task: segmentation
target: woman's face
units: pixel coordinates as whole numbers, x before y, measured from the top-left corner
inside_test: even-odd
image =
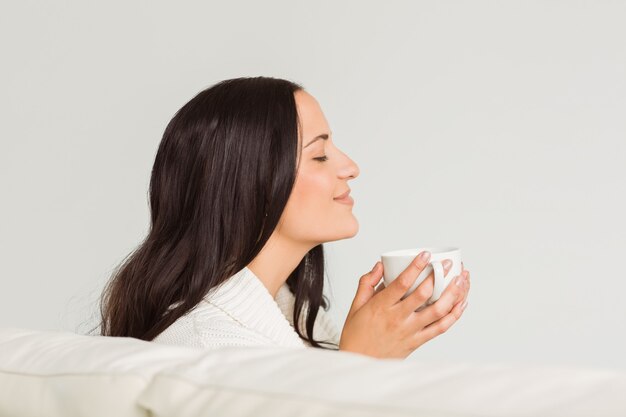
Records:
[[[359,176],[359,169],[356,163],[340,150],[333,140],[332,133],[321,109],[315,98],[305,91],[299,90],[294,95],[300,122],[299,135],[302,141],[299,146],[300,165],[297,174],[295,184],[278,226],[280,234],[290,239],[312,247],[324,242],[352,237],[357,234],[359,226],[357,220],[352,212],[353,205],[339,202],[334,199],[350,189],[348,181]],[[327,139],[316,138],[323,134],[328,135]]]

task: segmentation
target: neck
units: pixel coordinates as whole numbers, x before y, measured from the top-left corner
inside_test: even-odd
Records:
[[[275,230],[259,254],[247,266],[262,282],[271,294],[274,299],[278,291],[305,256],[316,244],[296,242],[281,235]]]

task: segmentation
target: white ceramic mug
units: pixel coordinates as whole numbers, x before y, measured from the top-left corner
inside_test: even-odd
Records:
[[[391,251],[382,254],[381,259],[383,266],[383,278],[385,287],[389,286],[414,260],[417,255],[423,251],[427,251],[431,252],[431,257],[428,264],[419,275],[412,286],[402,298],[403,300],[416,289],[419,285],[430,273],[434,271],[434,287],[432,296],[416,311],[433,303],[438,300],[449,284],[453,281],[456,276],[460,275],[462,270],[461,260],[461,250],[456,247],[423,247]],[[447,275],[444,278],[444,270],[441,262],[446,259],[450,259],[453,263]]]

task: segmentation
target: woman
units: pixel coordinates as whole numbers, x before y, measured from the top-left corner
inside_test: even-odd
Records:
[[[326,312],[330,305],[323,294],[324,274],[323,243],[355,236],[359,225],[353,214],[348,182],[359,175],[359,167],[336,146],[326,120],[316,100],[299,85],[291,81],[268,77],[226,79],[197,94],[176,113],[166,128],[155,159],[150,184],[151,229],[143,242],[119,267],[103,292],[101,335],[128,336],[156,342],[204,347],[267,345],[337,349],[383,358],[403,358],[426,341],[445,331],[459,316],[470,285],[450,286],[437,302],[418,312],[414,311],[432,295],[433,281],[431,274],[408,298],[401,299],[428,261],[419,257],[386,289],[382,284],[375,289],[382,276],[381,262],[362,277],[343,329],[340,333]]]

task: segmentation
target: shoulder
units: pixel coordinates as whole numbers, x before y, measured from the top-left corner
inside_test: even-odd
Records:
[[[272,340],[251,328],[235,316],[232,312],[225,309],[221,306],[214,304],[209,301],[203,300],[194,311],[193,318],[194,332],[199,335],[201,341],[206,345],[219,344],[221,345],[230,343],[239,345],[273,345]]]
[[[282,311],[274,298],[262,282],[252,271],[245,267],[231,277],[210,289],[198,304],[164,331],[157,341],[190,344],[194,346],[207,347],[234,345],[261,345],[295,347],[302,347],[306,346]]]
[[[155,342],[206,348],[216,348],[228,346],[248,346],[271,345],[271,340],[248,328],[225,310],[207,301],[203,300],[187,314],[181,317],[155,338]]]

